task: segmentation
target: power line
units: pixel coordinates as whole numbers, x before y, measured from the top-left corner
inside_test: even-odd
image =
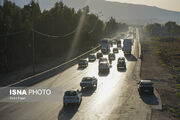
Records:
[[[20,32],[8,33],[5,35],[0,35],[0,37],[2,37],[13,36],[24,32],[26,31],[18,31]]]
[[[64,35],[52,35],[44,33],[41,32],[36,30],[31,30],[38,34],[46,37],[57,38],[62,38],[67,37],[71,35],[76,32],[77,28],[72,31]]]

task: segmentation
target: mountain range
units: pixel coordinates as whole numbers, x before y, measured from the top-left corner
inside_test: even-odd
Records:
[[[108,20],[110,16],[113,16],[117,21],[121,22],[125,22],[131,24],[144,24],[157,22],[160,23],[164,23],[168,21],[174,21],[178,23],[179,25],[180,21],[180,12],[172,11],[167,10],[152,6],[141,5],[131,4],[116,2],[107,1],[101,0],[89,0],[88,4],[86,1],[88,0],[64,0],[63,2],[69,6],[74,8],[77,9],[81,8],[86,5],[89,5],[90,9],[90,12],[95,13],[103,12],[102,13],[103,16],[100,18],[106,21]],[[100,14],[99,16],[101,16]]]

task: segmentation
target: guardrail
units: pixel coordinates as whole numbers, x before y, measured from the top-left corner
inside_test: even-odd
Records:
[[[98,45],[98,46],[78,56],[72,59],[57,66],[42,72],[36,74],[21,80],[12,84],[6,86],[6,87],[25,86],[30,86],[46,79],[53,76],[54,75],[58,74],[58,73],[63,71],[64,70],[77,63],[79,59],[87,57],[87,55],[100,49],[100,45]]]

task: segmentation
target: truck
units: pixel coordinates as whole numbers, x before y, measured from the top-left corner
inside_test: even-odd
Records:
[[[132,45],[132,39],[124,39],[123,44],[123,50],[125,55],[131,55]]]
[[[101,40],[101,50],[103,54],[105,54],[109,52],[110,52],[110,48],[109,39],[107,38],[105,38]]]

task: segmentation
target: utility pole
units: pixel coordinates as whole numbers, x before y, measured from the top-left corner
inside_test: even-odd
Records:
[[[35,53],[35,46],[34,33],[34,5],[33,4],[34,2],[34,0],[32,1],[33,3],[30,5],[32,5],[32,51],[33,63],[32,61],[33,69],[33,74],[35,74],[35,63],[36,65],[35,61],[36,63],[35,59],[36,61],[35,56],[36,58]]]

